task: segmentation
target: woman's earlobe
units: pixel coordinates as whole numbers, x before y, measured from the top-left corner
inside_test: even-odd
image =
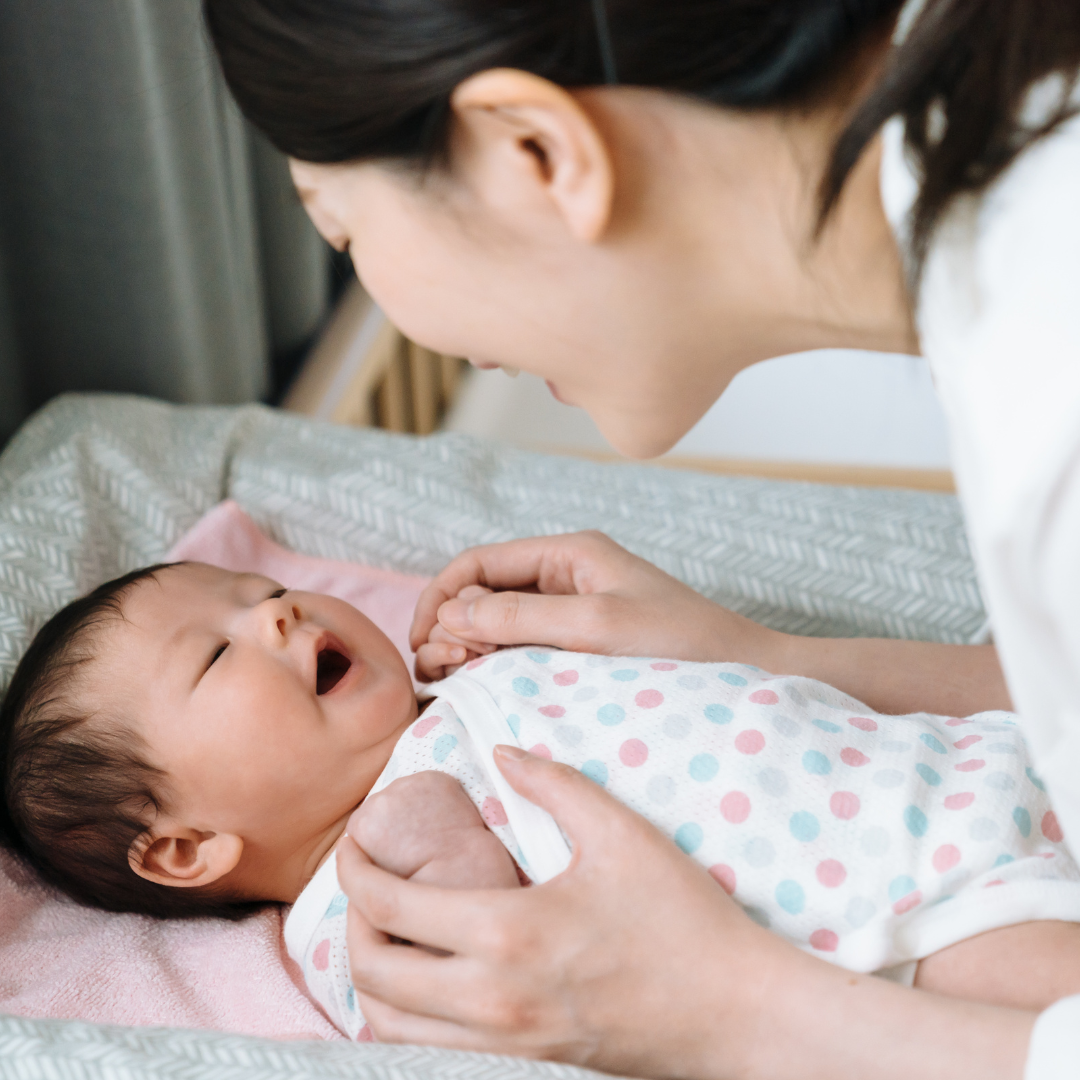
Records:
[[[224,877],[238,865],[243,851],[243,840],[234,834],[204,833],[181,827],[163,829],[150,837],[145,834],[137,839],[129,851],[129,864],[134,872],[143,878],[160,884],[177,887],[193,887],[210,885]]]

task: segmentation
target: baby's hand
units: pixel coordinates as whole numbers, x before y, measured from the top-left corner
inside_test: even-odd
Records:
[[[376,795],[369,796],[348,820],[347,832],[376,865],[401,877],[442,887],[472,889],[519,887],[520,883],[515,862],[495,835],[487,829],[478,811],[457,781],[442,772],[427,771],[397,779]]]
[[[494,651],[497,645],[464,641],[456,637],[436,622],[429,634],[428,641],[420,645],[416,653],[416,670],[418,678],[424,681],[435,681],[449,676],[470,660]],[[491,593],[491,589],[478,585],[469,585],[458,593],[456,599],[469,600]]]

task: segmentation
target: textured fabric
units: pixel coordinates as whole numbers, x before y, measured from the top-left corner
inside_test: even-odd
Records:
[[[1080,872],[1062,843],[1061,831],[1011,713],[994,712],[962,719],[926,715],[886,716],[813,679],[771,676],[745,665],[613,658],[524,647],[486,657],[431,688],[437,698],[401,738],[373,793],[402,776],[435,769],[457,778],[492,831],[531,878],[542,882],[565,868],[570,854],[551,818],[511,790],[491,759],[495,744],[508,741],[578,769],[658,827],[710,871],[755,920],[809,953],[860,973],[898,967],[991,929],[1042,919],[1080,922]],[[323,867],[290,912],[284,929],[290,955],[301,965],[308,987],[335,1024],[353,1039],[366,1033],[351,985],[346,945],[346,898],[337,887],[335,869]],[[552,834],[563,858],[549,857]]]
[[[917,309],[918,329],[949,423],[954,467],[1005,673],[1039,769],[1049,787],[1068,839],[1080,846],[1080,571],[1076,557],[1080,538],[1080,220],[1076,191],[1080,165],[1080,117],[1075,117],[1025,151],[983,195],[959,199],[936,231],[926,262]],[[883,202],[901,235],[916,186],[902,154],[902,128],[895,122],[887,129],[882,169]],[[1028,104],[1032,124],[1058,103],[1067,81],[1054,78],[1034,89]]]
[[[1039,1016],[1032,1033],[1025,1073],[1025,1080],[1076,1080],[1080,1058],[1080,996],[1074,996],[1057,1002]]]

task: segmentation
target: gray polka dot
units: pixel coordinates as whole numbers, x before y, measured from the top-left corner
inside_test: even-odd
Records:
[[[612,658],[593,654],[587,657],[585,662],[587,666],[593,668],[610,666],[613,662]]]
[[[687,717],[680,715],[672,715],[665,719],[663,727],[664,732],[670,737],[676,739],[683,739],[688,735],[691,729],[691,722]]]
[[[670,776],[658,775],[649,779],[646,789],[646,793],[649,799],[655,803],[662,806],[671,802],[676,792],[676,783]]]
[[[563,745],[569,747],[577,746],[581,741],[583,737],[583,733],[581,728],[575,725],[564,725],[559,727],[555,731],[555,738]]]
[[[514,666],[516,661],[514,656],[504,656],[497,660],[492,667],[492,674],[497,675],[502,673],[508,670]]]
[[[774,715],[771,719],[772,725],[778,733],[788,738],[793,737],[799,733],[801,727],[794,720],[782,715]]]
[[[874,904],[869,900],[863,897],[853,897],[849,902],[846,909],[845,916],[849,924],[854,928],[858,929],[865,925],[875,913],[876,909]]]
[[[900,786],[904,780],[904,774],[898,770],[892,769],[885,769],[877,772],[873,777],[874,783],[883,788],[890,789]]]
[[[773,846],[765,837],[754,837],[747,842],[743,849],[744,858],[752,866],[758,868],[770,865],[775,857],[775,851]]]
[[[904,753],[911,749],[912,744],[907,742],[896,740],[885,740],[880,743],[880,747],[884,751],[892,753]]]
[[[757,781],[763,790],[770,795],[779,797],[787,793],[789,784],[785,773],[779,769],[770,767],[765,767],[757,774]]]
[[[807,705],[807,700],[803,694],[794,686],[790,686],[786,688],[786,694],[796,705],[801,707]]]
[[[892,840],[887,830],[879,826],[874,826],[865,831],[860,840],[860,846],[864,854],[871,857],[880,857],[888,851]]]
[[[697,690],[705,687],[705,680],[699,676],[693,675],[682,675],[677,681],[679,686],[688,690]]]
[[[982,817],[971,822],[969,829],[969,834],[971,838],[977,841],[989,841],[995,839],[999,833],[999,827],[996,821],[990,818]]]
[[[1003,755],[1015,755],[1018,751],[1016,745],[1012,743],[999,743],[988,744],[986,750],[991,753]]]
[[[1011,791],[1015,786],[1015,781],[1013,777],[1007,773],[1003,772],[994,772],[985,776],[984,781],[985,784],[999,791]]]
[[[745,914],[753,921],[763,928],[768,929],[771,924],[770,918],[766,912],[760,908],[753,906],[744,907]]]
[[[582,702],[589,701],[595,698],[599,692],[597,688],[592,686],[584,686],[575,691],[573,698],[574,702]]]

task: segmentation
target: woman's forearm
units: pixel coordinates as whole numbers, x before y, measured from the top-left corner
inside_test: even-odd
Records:
[[[963,716],[994,709],[1012,710],[1011,700],[994,645],[969,646],[885,639],[849,639],[809,638],[775,633],[763,643],[758,659],[750,661],[776,674],[793,674],[813,678],[837,687],[880,712],[894,714],[921,712]]]
[[[763,1028],[751,1041],[753,1050],[744,1075],[759,1080],[918,1080],[953,1080],[957,1077],[978,1077],[982,1080],[1022,1080],[1035,1013],[979,1005],[906,988],[871,976],[854,974],[835,967],[823,975],[824,962],[805,956],[801,974],[789,966],[766,986],[769,1007],[759,1011]]]

